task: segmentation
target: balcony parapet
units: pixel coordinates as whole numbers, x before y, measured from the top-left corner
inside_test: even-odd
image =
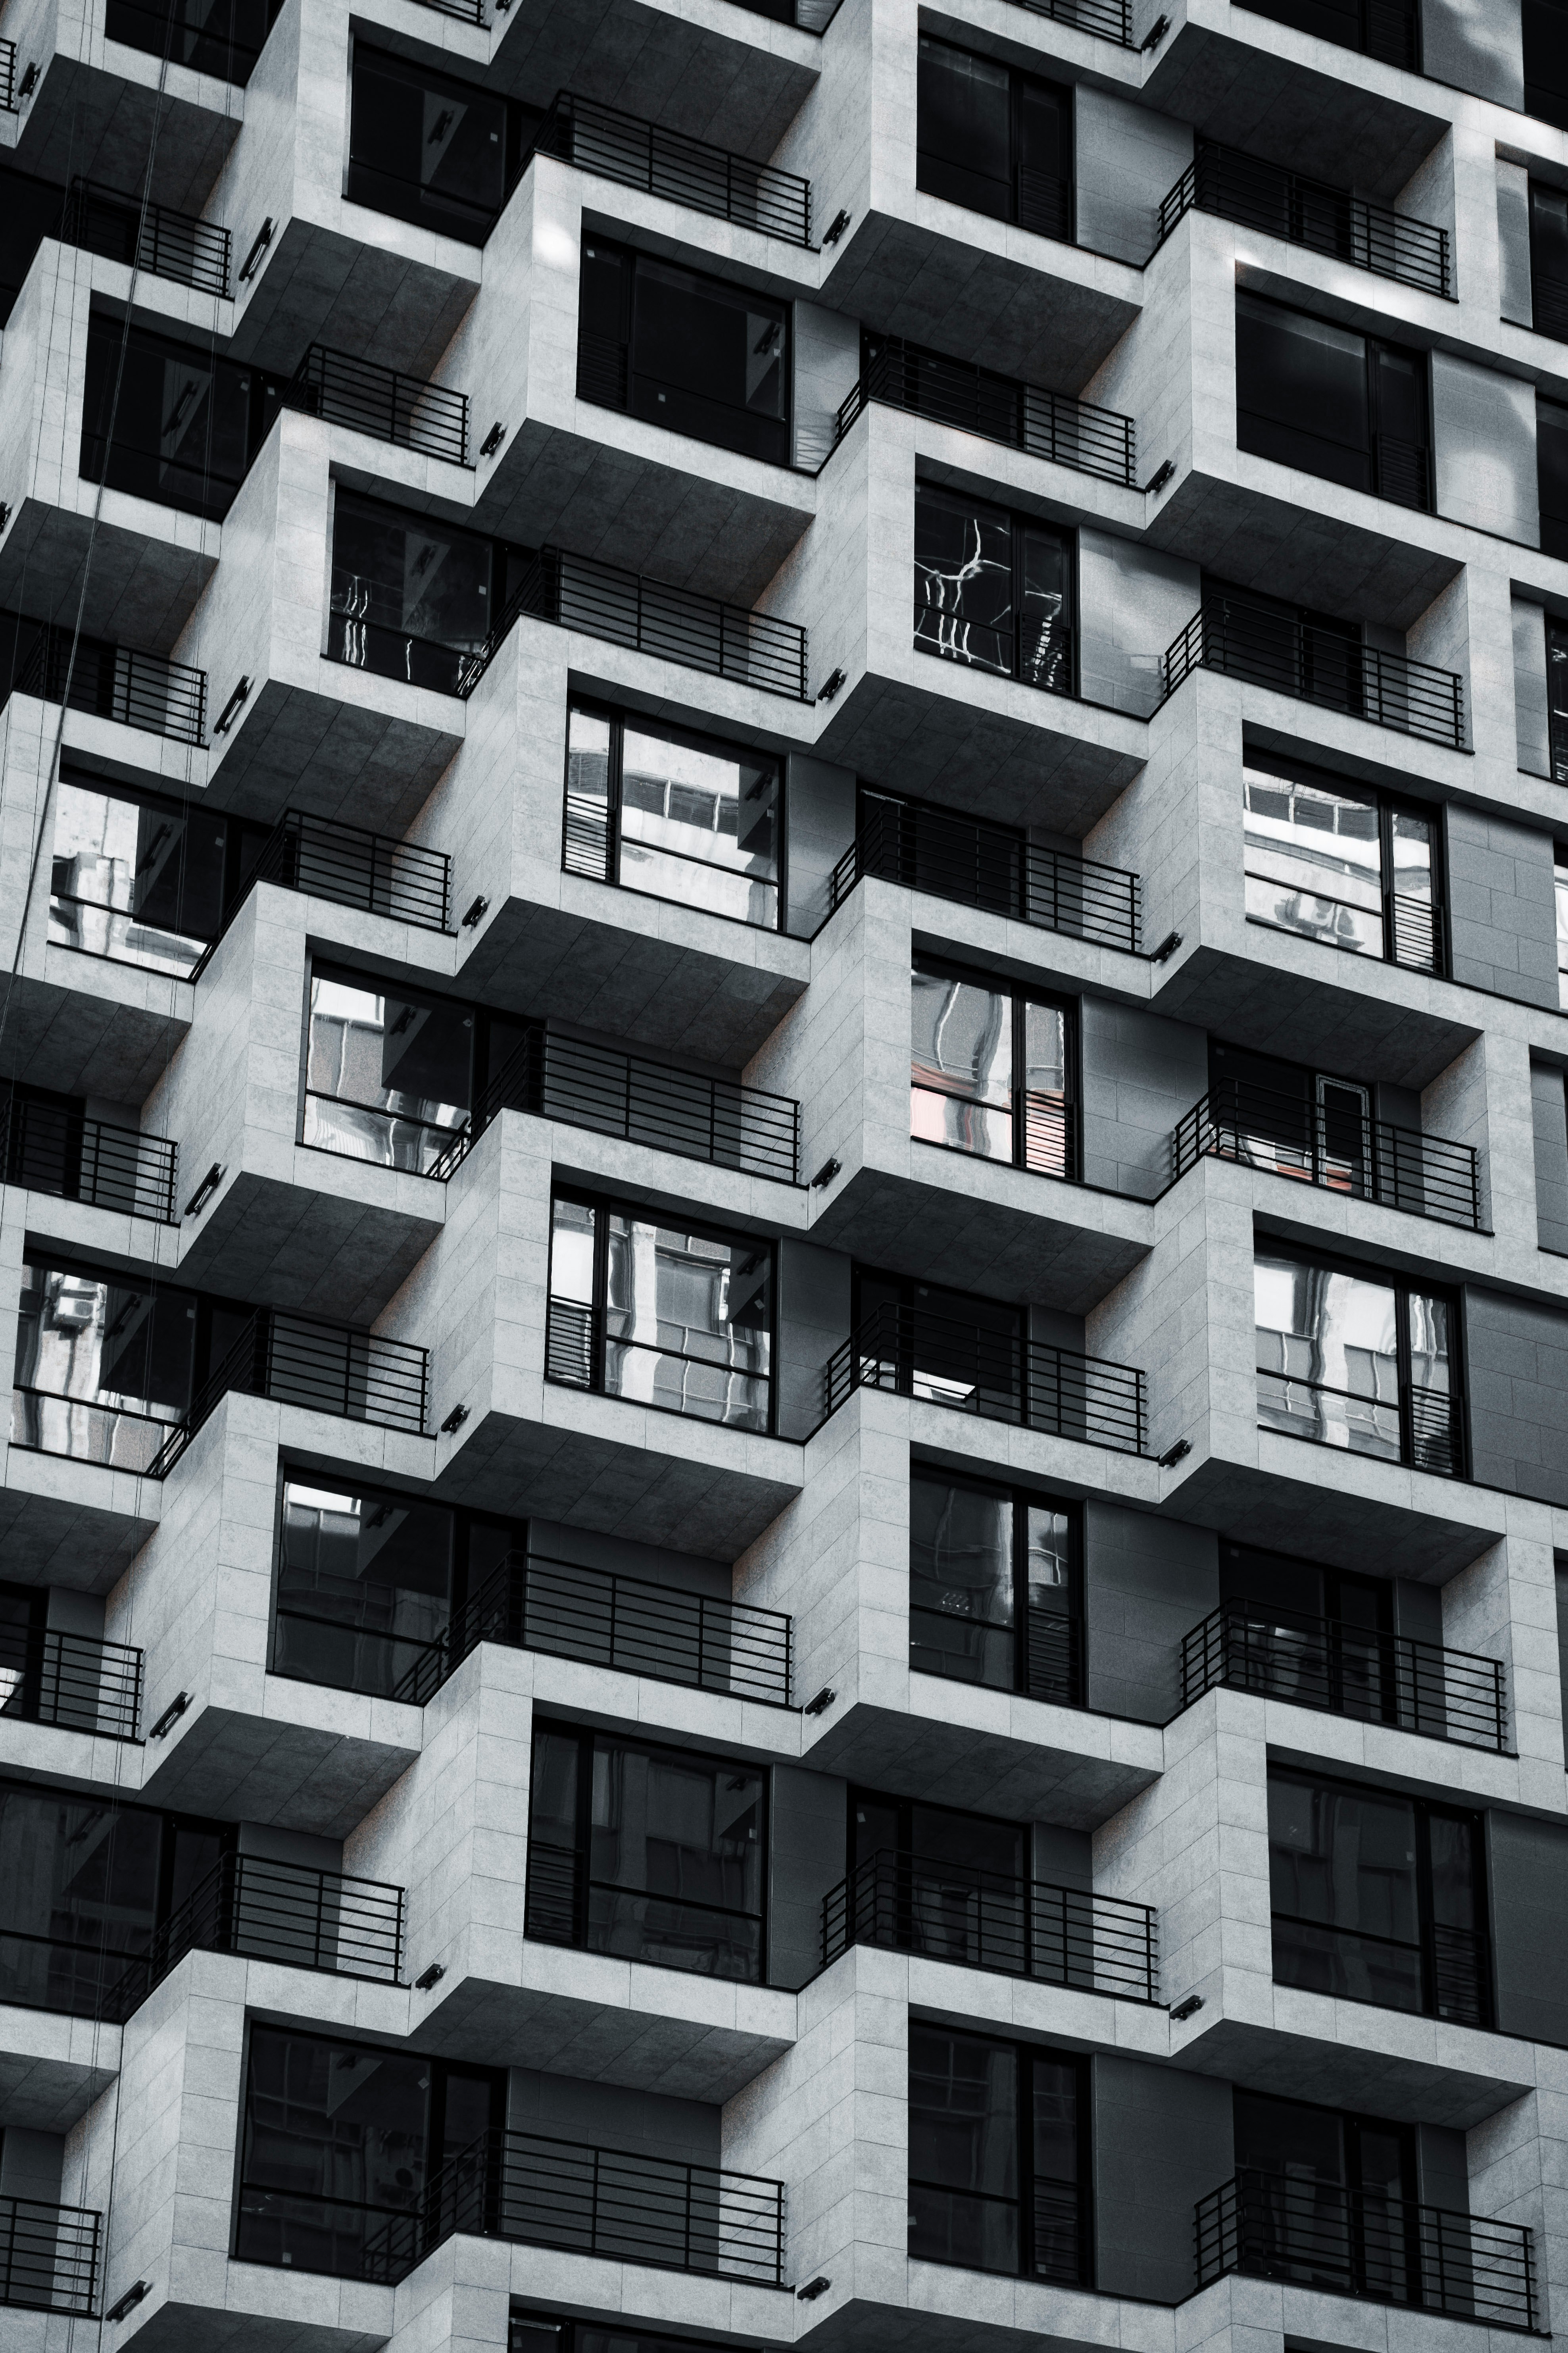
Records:
[[[825,1372],[825,1421],[858,1388],[877,1388],[1039,1432],[1140,1455],[1145,1453],[1148,1421],[1144,1375],[1132,1367],[887,1302],[867,1319],[830,1357]]]
[[[1182,1117],[1172,1135],[1170,1183],[1176,1183],[1205,1156],[1223,1158],[1318,1187],[1436,1220],[1482,1232],[1479,1155],[1474,1147],[1393,1124],[1350,1109],[1304,1100],[1229,1080],[1211,1089]]]
[[[812,250],[811,183],[806,178],[662,127],[652,121],[564,90],[558,92],[538,130],[523,168],[535,153],[543,153],[623,185]]]
[[[1194,162],[1162,200],[1157,225],[1162,244],[1189,210],[1202,210],[1448,300],[1455,300],[1449,233],[1442,227],[1352,195],[1350,191],[1308,178],[1279,165],[1211,141],[1199,140]]]
[[[1242,1599],[1229,1599],[1184,1636],[1181,1654],[1182,1709],[1215,1686],[1242,1691],[1287,1703],[1503,1754],[1507,1752],[1508,1714],[1502,1666],[1498,1661],[1392,1632],[1324,1620]]]
[[[826,1968],[857,1943],[916,1954],[942,1962],[1150,2004],[1159,2002],[1157,1924],[1152,1906],[958,1863],[938,1863],[885,1850],[863,1862],[823,1898],[821,1959]]]
[[[1163,702],[1169,699],[1195,670],[1205,669],[1457,751],[1467,751],[1463,679],[1458,674],[1363,644],[1357,639],[1226,597],[1211,601],[1194,616],[1163,657]]]
[[[102,2218],[97,2211],[29,2199],[0,2196],[0,2306],[95,2319]]]

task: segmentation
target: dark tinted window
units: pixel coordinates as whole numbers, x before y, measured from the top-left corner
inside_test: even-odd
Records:
[[[108,38],[198,72],[242,85],[247,83],[281,5],[281,0],[107,0],[105,27]]]
[[[1077,2062],[910,2021],[909,2043],[910,2149],[909,2253],[914,2258],[1063,2281],[1080,2277],[1080,2070]]]
[[[966,207],[1054,237],[1071,238],[1071,96],[1067,90],[922,34],[919,51],[917,180],[921,189]]]
[[[28,272],[40,240],[58,234],[65,192],[59,185],[20,171],[0,171],[0,200],[9,225],[0,254],[0,327],[4,327]]]
[[[216,520],[226,512],[279,406],[281,384],[261,371],[132,327],[127,334],[117,322],[95,318],[89,332],[80,465],[84,480],[103,480],[119,491]]]
[[[1073,540],[1071,533],[960,493],[917,482],[915,503],[914,643],[926,650],[1059,693],[1073,691],[1072,613]]]
[[[1526,112],[1560,127],[1568,127],[1568,10],[1562,0],[1524,0],[1521,12]]]
[[[1541,542],[1543,552],[1558,557],[1568,556],[1568,406],[1537,396],[1538,464]]]
[[[694,438],[782,465],[790,461],[790,306],[767,295],[595,237],[583,248],[579,362],[579,395]]]
[[[466,679],[469,660],[485,645],[504,584],[496,543],[485,537],[341,489],[335,493],[328,658],[443,691],[457,692]]]
[[[273,1671],[300,1680],[396,1696],[405,1677],[416,1675],[449,1622],[454,1544],[452,1512],[414,1495],[335,1486],[294,1477],[283,1488]]]
[[[1429,505],[1426,364],[1423,355],[1367,338],[1335,323],[1242,291],[1237,304],[1237,441],[1241,449],[1421,509]]]
[[[468,81],[454,79],[410,59],[358,44],[353,53],[348,193],[350,199],[471,244],[483,244],[505,202],[540,111],[522,107]]]

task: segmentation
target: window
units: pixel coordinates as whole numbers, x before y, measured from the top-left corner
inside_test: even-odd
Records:
[[[1329,945],[1428,971],[1443,970],[1442,897],[1436,818],[1413,805],[1346,783],[1337,776],[1248,750],[1244,760],[1246,904],[1248,919],[1288,930]]]
[[[1568,1009],[1568,865],[1559,853],[1554,866],[1557,946],[1560,1005]]]
[[[760,927],[777,928],[780,913],[782,781],[780,762],[752,749],[699,733],[574,705],[570,717],[563,861],[566,870]]]
[[[62,773],[56,801],[48,930],[48,944],[185,978],[218,934],[247,882],[269,830],[191,804],[118,787],[111,790],[67,768]]]
[[[1383,2119],[1345,2114],[1237,2088],[1233,2109],[1243,2268],[1253,2275],[1398,2302],[1420,2302],[1423,2252],[1407,2206],[1417,2191],[1414,2128]],[[1459,2259],[1468,2275],[1469,2243],[1467,2232]]]
[[[1015,1164],[1047,1175],[1072,1178],[1078,1174],[1075,1110],[1076,1008],[1069,1004],[931,960],[921,958],[913,966],[911,994],[911,1136],[920,1140]]]
[[[463,692],[474,658],[481,652],[503,608],[520,552],[468,531],[339,488],[335,489],[327,659],[448,693]]]
[[[917,139],[917,187],[927,193],[1056,239],[1070,241],[1073,236],[1071,96],[1068,90],[921,34],[919,45]]]
[[[791,306],[765,294],[590,236],[583,247],[577,396],[698,439],[779,465],[790,464]]]
[[[1258,1249],[1255,1262],[1258,1426],[1262,1429],[1457,1477],[1464,1474],[1464,1454],[1457,1350],[1457,1303],[1449,1293],[1269,1249]]]
[[[1483,1860],[1479,1816],[1395,1793],[1271,1767],[1268,1782],[1275,1980],[1327,1994],[1485,2028],[1490,2024],[1489,1971],[1482,1907]]]
[[[1547,689],[1550,746],[1552,781],[1568,784],[1568,625],[1546,616]]]
[[[712,2342],[675,2337],[618,2322],[610,2327],[582,2321],[562,2320],[531,2312],[515,2311],[510,2315],[507,2353],[713,2353]],[[783,21],[793,22],[793,0],[786,0]],[[779,14],[772,8],[758,13]]]
[[[1436,1653],[1417,1663],[1408,1642],[1400,1659],[1394,1632],[1394,1588],[1388,1580],[1226,1542],[1220,1546],[1220,1591],[1228,1623],[1239,1630],[1226,1670],[1229,1683],[1289,1702],[1366,1721],[1400,1723],[1410,1730],[1443,1729],[1442,1679],[1432,1672]]]
[[[39,244],[46,238],[58,236],[67,193],[62,185],[29,174],[7,169],[0,174],[6,218],[11,222],[4,252],[0,254],[0,329],[5,326],[29,272]]]
[[[1027,1971],[1035,1956],[1026,1830],[1019,1824],[914,1800],[851,1789],[849,1799],[847,1939],[923,1954],[959,1964]]]
[[[764,1976],[765,1784],[762,1772],[748,1766],[566,1727],[537,1725],[533,1738],[526,1935],[530,1937],[732,1980],[761,1982]]]
[[[1379,1137],[1372,1087],[1210,1039],[1210,1099],[1212,1118],[1222,1134],[1219,1149],[1254,1167],[1362,1198],[1397,1194],[1398,1166],[1383,1169],[1378,1155],[1392,1157],[1393,1147]]]
[[[558,1197],[553,1206],[546,1377],[553,1380],[742,1429],[765,1432],[771,1422],[772,1250],[767,1242],[701,1227],[661,1222],[604,1201]]]
[[[189,1408],[195,1389],[227,1356],[249,1324],[252,1312],[148,1278],[109,1276],[44,1263],[24,1268],[10,1439],[12,1444],[138,1472],[145,1471]]]
[[[1412,508],[1429,509],[1432,502],[1426,356],[1248,293],[1238,292],[1237,300],[1237,444],[1241,449]]]
[[[320,965],[311,973],[308,1060],[301,1141],[310,1147],[426,1175],[467,1123],[471,1103],[476,1018],[471,1008],[401,987],[383,993],[361,975]]]
[[[925,2024],[911,2018],[909,2031],[910,2257],[1071,2284],[1087,2277],[1086,2092],[1083,2063],[1074,2057]]]
[[[1563,0],[1524,0],[1521,12],[1525,112],[1559,128],[1568,128],[1568,8]]]
[[[1560,340],[1568,340],[1568,191],[1532,181],[1529,184],[1531,311],[1534,331]],[[1568,41],[1568,18],[1563,21],[1563,37]]]
[[[117,321],[94,317],[89,330],[80,458],[81,477],[124,492],[215,520],[224,517],[278,411],[284,383],[254,366],[237,364],[132,326],[125,334]]]
[[[918,649],[1021,681],[1046,691],[1072,694],[1075,685],[1072,626],[1074,549],[1073,534],[960,493],[917,481],[915,492],[914,642]]]
[[[247,84],[283,0],[107,0],[105,28],[106,37],[181,67],[241,85]]]
[[[915,1670],[1072,1706],[1082,1702],[1079,1549],[1077,1514],[1055,1502],[918,1469],[910,1479],[910,1665]]]
[[[504,2121],[504,2073],[455,2064],[411,2052],[255,2025],[251,2026],[241,2138],[240,2179],[234,2253],[240,2260],[350,2277],[361,2276],[365,2243],[394,2218],[416,2214],[440,2168]]]
[[[513,187],[542,112],[407,58],[355,42],[353,58],[350,153],[346,192],[350,200],[467,243],[484,245]]]
[[[1542,552],[1559,558],[1568,557],[1568,407],[1537,394],[1538,484],[1540,514],[1540,540]]]

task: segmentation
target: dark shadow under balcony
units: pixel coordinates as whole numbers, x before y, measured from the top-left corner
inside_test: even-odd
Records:
[[[1058,1437],[1135,1454],[1145,1451],[1147,1423],[1144,1375],[1136,1368],[889,1303],[867,1318],[828,1360],[825,1377],[825,1421],[858,1388],[877,1389]]]
[[[1332,1620],[1237,1599],[1227,1601],[1184,1636],[1181,1654],[1182,1709],[1219,1686],[1500,1754],[1507,1753],[1508,1720],[1502,1666],[1497,1661],[1394,1632]]]
[[[535,135],[531,153],[551,155],[599,176],[810,249],[812,242],[810,180],[563,90],[558,93]]]
[[[1441,297],[1454,301],[1449,237],[1445,229],[1229,147],[1200,138],[1194,162],[1160,204],[1159,237],[1162,243],[1188,211],[1196,208]]]
[[[68,626],[43,623],[16,613],[0,613],[0,626],[11,659],[9,680],[0,702],[21,693],[200,748],[205,744],[206,673],[199,669],[82,634],[78,637]]]
[[[175,1224],[177,1147],[173,1140],[89,1118],[79,1101],[17,1087],[0,1106],[0,1162],[7,1183],[34,1191],[167,1224]]]
[[[1473,1147],[1392,1124],[1358,1111],[1268,1091],[1247,1082],[1230,1081],[1212,1088],[1180,1121],[1172,1137],[1171,1184],[1176,1183],[1205,1156],[1223,1158],[1282,1177],[1478,1232],[1482,1230],[1478,1154]]]
[[[231,236],[227,227],[78,177],[71,182],[62,206],[61,240],[87,251],[225,300],[231,295]]]
[[[1174,693],[1194,670],[1203,668],[1459,752],[1465,750],[1464,684],[1458,674],[1363,644],[1358,638],[1226,598],[1205,605],[1163,655],[1163,701]]]
[[[0,1622],[0,1720],[29,1722],[134,1743],[138,1737],[143,1675],[143,1653],[136,1647],[36,1623]]]
[[[872,347],[857,384],[837,412],[832,445],[835,449],[868,404],[879,402],[1101,479],[1135,488],[1135,421],[1119,413],[944,355],[898,338],[885,338]]]
[[[8,2195],[0,2199],[0,2306],[95,2319],[101,2216],[97,2211]]]
[[[1156,1915],[1143,1905],[952,1862],[937,1863],[884,1850],[860,1865],[823,1899],[821,1959],[825,1968],[857,1943],[920,1955],[942,1962],[1150,2004],[1159,2001]]]
[[[1496,2328],[1532,2332],[1539,2327],[1530,2230],[1377,2192],[1352,2190],[1331,2181],[1246,2170],[1199,2201],[1195,2211],[1199,2287],[1231,2273],[1429,2312]]]

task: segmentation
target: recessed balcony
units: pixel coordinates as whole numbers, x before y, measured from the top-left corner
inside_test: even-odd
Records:
[[[830,1357],[825,1376],[824,1420],[830,1419],[858,1388],[873,1389],[919,1399],[980,1418],[1132,1454],[1145,1452],[1148,1425],[1144,1375],[1132,1367],[991,1328],[889,1303],[879,1306]]]
[[[0,1720],[30,1723],[128,1742],[139,1740],[144,1661],[140,1648],[46,1625],[32,1612],[21,1617],[9,1609],[0,1623]]]

